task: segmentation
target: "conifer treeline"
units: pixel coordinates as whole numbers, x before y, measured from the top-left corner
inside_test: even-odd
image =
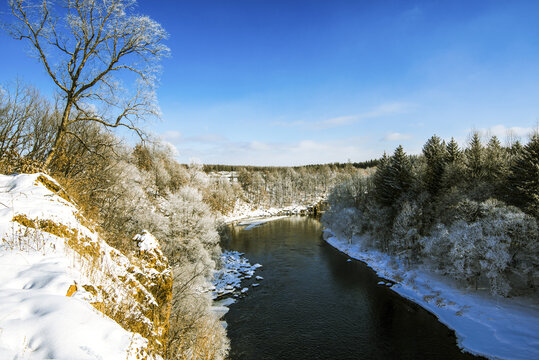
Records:
[[[365,169],[377,166],[379,159],[373,159],[368,161],[358,162],[354,162],[340,163],[338,162],[326,164],[314,164],[288,167],[272,166],[257,166],[235,165],[208,164],[203,166],[204,171],[208,173],[213,172],[226,171],[230,172],[235,171],[239,171],[243,169],[250,171],[282,171],[290,168],[297,170],[304,168],[311,170],[317,171],[327,167],[331,170],[343,169],[351,166],[358,169]]]
[[[422,263],[441,273],[454,277],[469,285],[477,286],[488,285],[493,293],[508,295],[536,291],[539,268],[539,136],[536,131],[524,147],[518,141],[504,148],[494,135],[484,146],[478,133],[473,133],[466,149],[461,149],[453,138],[447,143],[437,136],[432,137],[425,143],[421,156],[407,156],[400,145],[391,156],[384,154],[373,177],[358,176],[335,187],[329,197],[331,209],[323,218],[324,223],[338,235],[350,239],[357,235],[364,244],[392,254],[411,264]]]

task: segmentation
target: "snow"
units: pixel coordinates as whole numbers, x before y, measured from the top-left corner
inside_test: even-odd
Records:
[[[238,226],[247,226],[242,230],[246,231],[250,230],[254,228],[262,225],[268,222],[277,220],[288,217],[286,216],[272,216],[274,217],[264,218],[258,218],[245,220],[239,223]]]
[[[159,248],[159,244],[155,237],[150,233],[146,230],[142,230],[144,231],[140,234],[135,235],[133,239],[137,244],[137,245],[141,251],[150,251]]]
[[[338,238],[327,228],[324,232],[324,239],[332,246],[351,257],[364,262],[382,277],[393,282],[379,281],[379,285],[391,286],[391,289],[402,296],[415,302],[434,314],[445,325],[455,330],[458,344],[461,348],[471,353],[495,359],[539,359],[539,306],[528,299],[515,298],[511,299],[493,297],[487,293],[477,292],[468,292],[459,287],[449,279],[441,277],[419,268],[409,269],[396,259],[378,251],[362,248],[360,238],[354,238],[352,242]]]
[[[306,212],[310,208],[322,200],[322,198],[319,198],[311,204],[304,205],[300,204],[294,204],[289,206],[278,208],[273,207],[267,208],[262,207],[254,208],[248,204],[238,200],[232,213],[222,217],[222,220],[226,223],[231,223],[247,219],[258,219],[276,217],[280,216],[299,215]]]
[[[236,251],[224,251],[221,256],[222,267],[218,270],[215,271],[214,276],[212,294],[214,299],[221,298],[232,295],[237,295],[239,292],[244,294],[241,284],[242,279],[251,279],[257,268],[263,266],[259,264],[251,265],[247,259],[240,253]]]
[[[81,217],[75,204],[59,196],[44,185],[40,178],[59,186],[53,179],[43,174],[0,175],[0,272],[0,359],[24,358],[35,359],[51,358],[62,359],[135,359],[138,352],[147,346],[148,340],[137,334],[125,330],[116,322],[95,309],[89,302],[93,295],[80,288],[71,296],[67,296],[69,288],[78,284],[94,284],[98,274],[90,272],[82,266],[80,256],[66,245],[66,240],[47,232],[25,227],[12,219],[18,214],[30,220],[49,220],[76,230],[91,242],[98,242],[98,235],[80,222]],[[113,271],[122,271],[107,257],[103,263]],[[113,249],[100,241],[100,250],[109,256]]]

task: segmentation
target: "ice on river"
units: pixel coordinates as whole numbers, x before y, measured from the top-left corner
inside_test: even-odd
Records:
[[[263,266],[259,264],[251,265],[248,260],[244,257],[242,253],[235,251],[226,251],[222,253],[221,258],[222,267],[214,273],[214,278],[212,290],[213,299],[220,299],[240,293],[245,293],[246,289],[249,289],[241,286],[242,279],[248,279],[252,278],[257,268]],[[222,306],[228,306],[228,304]]]
[[[246,231],[250,230],[254,228],[262,225],[268,222],[280,219],[287,217],[288,216],[273,216],[275,217],[264,218],[260,218],[245,220],[238,224],[240,226],[247,226],[243,229]]]

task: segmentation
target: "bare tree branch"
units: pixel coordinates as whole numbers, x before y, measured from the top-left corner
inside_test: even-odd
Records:
[[[135,1],[125,0],[66,0],[59,5],[45,0],[10,0],[10,7],[15,20],[9,31],[13,38],[29,41],[35,53],[62,96],[63,109],[51,150],[46,158],[45,166],[49,165],[62,143],[62,139],[69,134],[84,140],[71,127],[80,122],[92,122],[108,128],[124,127],[133,131],[142,138],[143,133],[136,123],[140,120],[158,116],[158,110],[153,92],[155,86],[159,60],[170,52],[163,42],[168,37],[161,25],[146,16],[134,13]],[[123,80],[134,79],[137,86],[120,86]],[[51,64],[59,64],[55,69]],[[76,108],[76,115],[71,111]]]

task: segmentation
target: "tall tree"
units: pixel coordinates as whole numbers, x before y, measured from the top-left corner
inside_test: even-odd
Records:
[[[446,162],[449,163],[453,163],[460,160],[462,156],[462,152],[459,148],[458,144],[453,137],[452,137],[446,147]]]
[[[375,191],[375,197],[378,202],[385,205],[390,205],[392,200],[390,196],[389,188],[387,185],[387,179],[389,171],[389,164],[390,160],[386,153],[384,152],[383,156],[380,160],[377,166],[375,174],[373,176],[373,183]]]
[[[484,149],[481,143],[480,137],[478,132],[474,132],[469,142],[469,146],[465,151],[466,163],[466,167],[469,178],[474,180],[479,179],[483,177],[484,155]]]
[[[44,162],[47,167],[58,151],[65,137],[69,134],[84,143],[84,139],[72,129],[77,122],[94,122],[108,128],[126,127],[141,134],[137,124],[142,117],[159,115],[154,90],[158,69],[158,61],[170,51],[163,43],[167,35],[161,25],[146,16],[139,15],[134,12],[136,4],[135,0],[65,0],[58,4],[45,0],[9,0],[11,11],[16,20],[8,29],[13,38],[29,41],[34,54],[43,66],[62,98],[62,110],[53,144]],[[130,81],[130,87],[122,88],[121,81]]]
[[[506,150],[502,147],[500,142],[496,136],[493,136],[489,141],[486,148],[486,155],[484,161],[484,166],[485,174],[488,180],[495,183],[499,182],[502,178],[507,176],[508,166],[508,159]]]
[[[446,148],[439,136],[433,135],[426,143],[423,148],[423,153],[425,157],[427,165],[424,178],[427,189],[431,194],[435,195],[440,191],[441,187],[442,178],[445,170]]]
[[[512,203],[520,207],[537,218],[539,218],[539,133],[535,132],[528,143],[522,149],[519,155],[511,167],[508,179],[508,187],[511,195],[509,199]]]
[[[393,203],[398,200],[401,196],[409,190],[413,180],[411,164],[409,158],[404,151],[402,146],[400,144],[394,152],[393,156],[390,158],[389,165],[387,169],[387,175],[384,181],[387,191],[387,198]]]

